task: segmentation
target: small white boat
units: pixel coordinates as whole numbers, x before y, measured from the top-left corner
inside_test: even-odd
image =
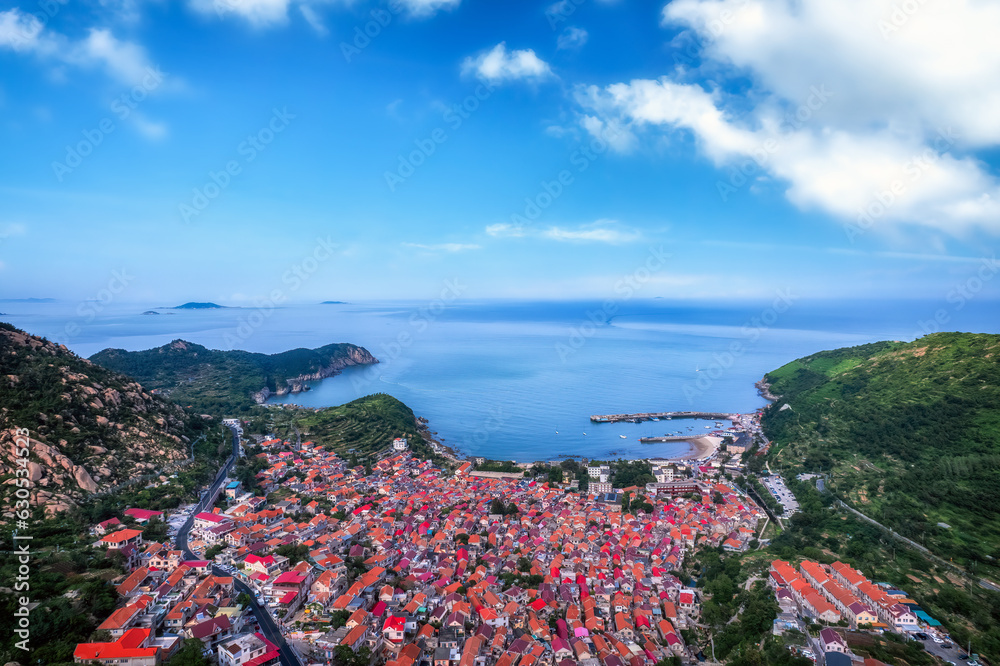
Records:
[[[584,431],[583,435],[586,436],[586,434]]]
[[[619,436],[621,437],[619,438],[626,439],[627,437],[627,436],[623,434]]]

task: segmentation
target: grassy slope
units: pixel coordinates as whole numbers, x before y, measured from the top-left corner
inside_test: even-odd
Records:
[[[814,354],[786,365],[767,375],[773,393],[784,396],[765,413],[765,427],[777,446],[773,459],[779,465],[832,472],[833,488],[866,513],[881,520],[946,557],[992,566],[1000,555],[1000,342],[998,335],[940,333],[909,343],[884,342]],[[938,527],[937,522],[949,523],[951,530]],[[792,409],[779,410],[786,402]]]
[[[106,349],[89,358],[94,362],[132,376],[148,387],[162,390],[178,403],[215,415],[230,415],[235,412],[245,413],[253,408],[252,394],[266,387],[273,391],[284,385],[286,379],[314,373],[338,359],[347,358],[350,353],[361,348],[345,343],[333,344],[315,349],[296,349],[271,355],[236,350],[230,351],[212,350],[180,339],[158,348],[136,352],[117,349]]]

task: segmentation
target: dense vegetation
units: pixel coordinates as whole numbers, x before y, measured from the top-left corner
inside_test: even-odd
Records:
[[[818,353],[786,365],[767,375],[773,393],[783,397],[765,411],[764,428],[777,446],[771,454],[771,467],[828,472],[832,490],[854,506],[940,554],[984,573],[1000,560],[1000,363],[1000,335],[939,333],[908,343],[884,342]]]
[[[252,395],[266,388],[273,392],[287,387],[288,380],[320,372],[325,368],[350,362],[352,356],[359,359],[371,358],[366,350],[348,343],[332,344],[315,349],[300,348],[270,355],[237,350],[228,351],[216,350],[181,340],[175,340],[169,344],[153,349],[135,352],[118,349],[106,349],[92,356],[91,361],[133,377],[149,388],[161,390],[178,403],[217,416],[252,413],[255,404]]]
[[[190,414],[159,396],[150,394],[128,377],[88,362],[63,347],[23,332],[8,324],[0,323],[0,425],[0,432],[13,428],[27,428],[33,438],[67,458],[73,466],[83,466],[102,490],[129,481],[146,472],[158,472],[189,457],[189,442],[199,441],[211,427],[206,421]],[[71,501],[83,495],[65,464],[47,464],[36,449],[30,459],[42,464],[46,488],[63,501]],[[5,445],[2,452],[4,465],[0,481],[5,483],[12,475],[13,458]],[[4,494],[13,489],[14,485],[3,483]]]
[[[993,659],[1000,657],[1000,594],[983,588],[974,580],[958,576],[953,569],[936,565],[914,550],[903,547],[882,530],[842,510],[835,510],[833,494],[819,492],[811,482],[801,482],[789,475],[785,481],[799,502],[801,510],[786,522],[787,529],[773,539],[767,550],[743,557],[744,568],[752,568],[751,560],[757,558],[761,569],[774,557],[796,562],[804,558],[826,563],[841,560],[860,570],[871,580],[889,582],[902,588],[933,617],[942,622],[953,638],[963,647],[971,639],[973,650]],[[913,645],[896,646],[874,644],[870,654],[891,664],[906,662],[910,664],[926,663],[926,655],[915,661]],[[878,655],[887,650],[898,657],[887,660]]]
[[[447,464],[446,460],[434,454],[419,433],[413,411],[403,403],[390,395],[381,393],[363,397],[343,405],[316,410],[287,408],[274,411],[272,424],[276,435],[291,440],[301,437],[302,441],[311,440],[350,461],[366,462],[377,459],[380,452],[391,451],[392,440],[397,437],[407,437],[410,449],[415,456]]]

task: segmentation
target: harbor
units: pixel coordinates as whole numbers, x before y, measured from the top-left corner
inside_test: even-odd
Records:
[[[642,413],[627,414],[590,415],[590,421],[597,423],[604,423],[627,422],[635,423],[660,420],[677,419],[726,420],[733,421],[739,418],[738,414],[708,412],[678,411],[674,412]]]

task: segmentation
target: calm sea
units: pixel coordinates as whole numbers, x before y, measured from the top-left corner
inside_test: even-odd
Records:
[[[0,303],[3,319],[25,330],[62,342],[84,357],[110,346],[138,351],[180,338],[218,349],[238,348],[267,353],[346,341],[364,346],[383,362],[371,368],[356,368],[315,384],[311,391],[282,399],[311,407],[337,405],[374,392],[390,393],[427,419],[443,441],[465,453],[501,459],[542,460],[572,455],[595,458],[668,456],[688,450],[685,443],[642,445],[638,436],[704,432],[704,422],[668,421],[637,424],[592,424],[590,414],[685,410],[748,412],[763,405],[752,384],[769,370],[816,351],[886,339],[910,340],[922,333],[920,322],[930,320],[941,304],[913,302],[758,303],[739,305],[696,305],[653,300],[606,306],[600,302],[475,302],[465,303],[419,302],[291,306],[267,310],[244,308],[142,315],[149,305],[54,303]],[[951,313],[950,330],[1000,332],[1000,316],[992,303]]]

